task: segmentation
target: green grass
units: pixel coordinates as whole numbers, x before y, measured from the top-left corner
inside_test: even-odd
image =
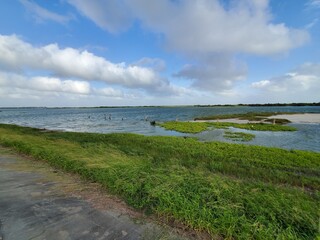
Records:
[[[255,138],[255,135],[253,134],[245,133],[241,132],[237,132],[225,131],[224,136],[225,138],[230,139],[236,141],[241,141],[245,142],[250,141]]]
[[[177,221],[192,229],[208,232],[213,238],[234,239],[314,239],[318,236],[320,189],[320,153],[272,148],[215,142],[205,143],[189,138],[163,137],[157,136],[149,137],[132,134],[109,134],[46,132],[36,129],[0,124],[0,144],[47,162],[66,171],[77,173],[86,179],[100,183],[112,193],[124,199],[129,205],[160,217],[170,222]]]
[[[277,125],[258,123],[248,123],[244,124],[224,122],[188,122],[168,121],[170,122],[166,122],[158,124],[160,126],[166,129],[167,130],[172,130],[185,133],[198,133],[207,130],[211,127],[217,128],[221,128],[225,129],[231,127],[242,129],[257,131],[296,131],[296,128],[289,126]]]
[[[257,123],[247,123],[243,124],[226,122],[209,122],[208,125],[217,128],[225,128],[232,127],[242,129],[257,131],[296,131],[296,128],[291,126],[286,126],[280,125],[274,124],[276,125],[271,124]]]
[[[158,125],[166,129],[167,130],[172,130],[184,133],[198,133],[207,130],[209,126],[208,123],[204,122],[186,122],[172,121],[168,121],[170,122],[158,123]]]

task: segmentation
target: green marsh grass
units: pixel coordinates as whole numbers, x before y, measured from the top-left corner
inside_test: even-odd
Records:
[[[224,136],[225,138],[230,139],[236,141],[241,141],[246,142],[250,141],[255,138],[255,135],[253,134],[248,133],[238,132],[225,131]]]
[[[173,130],[178,132],[189,133],[198,133],[209,129],[210,127],[226,129],[230,127],[232,127],[236,128],[257,131],[296,131],[296,128],[295,128],[291,126],[285,126],[276,124],[276,125],[260,123],[248,123],[244,124],[225,122],[188,122],[168,121],[170,122],[166,122],[158,124],[160,126],[166,129],[167,130]]]
[[[276,125],[271,124],[257,123],[247,123],[243,124],[226,122],[209,122],[208,125],[217,128],[225,128],[232,127],[242,129],[257,131],[296,131],[296,128],[291,126],[286,126],[280,125],[274,124]]]
[[[207,130],[209,126],[208,123],[204,122],[186,122],[172,121],[168,121],[170,122],[159,123],[158,125],[166,129],[167,130],[172,130],[184,133],[198,133]]]
[[[163,219],[179,221],[189,228],[209,233],[213,238],[234,239],[315,239],[318,233],[320,189],[320,153],[272,148],[215,142],[203,143],[190,138],[164,137],[157,136],[149,137],[132,134],[110,134],[47,132],[37,129],[0,124],[0,144],[47,162],[66,171],[77,173],[86,179],[100,183],[112,193],[124,199],[128,204],[149,214],[157,215]]]

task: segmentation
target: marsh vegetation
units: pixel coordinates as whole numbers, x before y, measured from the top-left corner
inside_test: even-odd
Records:
[[[172,130],[185,133],[198,133],[209,129],[212,128],[226,129],[230,127],[249,130],[258,131],[296,131],[296,128],[289,126],[275,124],[275,125],[271,124],[259,123],[246,123],[242,124],[242,123],[220,122],[188,122],[168,121],[170,122],[159,123],[158,125],[166,129],[167,130]]]
[[[240,141],[245,142],[250,141],[255,138],[255,135],[253,134],[245,133],[241,132],[237,132],[225,131],[224,133],[224,137],[228,139],[230,139],[236,141]]]
[[[158,216],[167,223],[178,222],[188,228],[209,233],[214,238],[239,239],[315,239],[318,233],[320,189],[320,153],[293,150],[289,151],[280,149],[218,142],[203,143],[191,138],[166,137],[154,136],[150,137],[132,134],[106,134],[46,131],[39,129],[0,124],[0,144],[11,148],[69,172],[77,173],[85,179],[99,183],[109,191],[125,200],[129,205],[146,213]]]

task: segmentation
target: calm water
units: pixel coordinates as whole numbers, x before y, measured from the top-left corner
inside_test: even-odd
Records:
[[[0,122],[55,130],[86,132],[110,133],[113,132],[128,132],[149,135],[166,135],[183,136],[188,135],[171,131],[167,131],[159,127],[155,127],[150,125],[149,121],[153,120],[157,121],[182,120],[192,120],[196,117],[203,116],[223,114],[242,113],[253,111],[258,112],[262,111],[281,112],[311,112],[320,113],[320,107],[210,107],[139,107],[135,108],[71,108],[61,109],[39,108],[13,109],[0,109]],[[320,124],[295,124],[294,126],[298,128],[298,132],[257,132],[235,129],[230,129],[233,131],[250,132],[255,134],[256,138],[247,144],[271,146],[292,149],[302,149],[316,151],[320,152]],[[203,141],[212,141],[214,140],[231,142],[223,137],[224,130],[216,130],[208,131],[194,135]]]

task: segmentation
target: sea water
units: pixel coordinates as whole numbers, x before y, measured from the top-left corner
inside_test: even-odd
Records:
[[[250,107],[246,106],[228,107],[197,107],[187,106],[185,107],[130,107],[126,108],[122,107],[116,108],[0,108],[0,123],[6,123],[54,130],[84,132],[108,133],[121,132],[127,132],[148,135],[183,136],[192,136],[196,137],[201,141],[217,141],[234,142],[223,137],[225,130],[218,129],[207,131],[193,135],[180,133],[173,131],[167,131],[160,127],[151,125],[149,121],[155,121],[159,122],[176,120],[183,121],[192,121],[195,117],[228,114],[252,112],[297,112],[301,113],[306,112],[320,113],[320,107],[314,106],[292,107],[294,106],[280,107]],[[298,149],[315,151],[320,152],[320,124],[291,124],[299,130],[295,132],[262,132],[231,128],[230,131],[238,131],[252,133],[257,137],[253,140],[245,144],[259,145],[277,147],[289,149]]]

